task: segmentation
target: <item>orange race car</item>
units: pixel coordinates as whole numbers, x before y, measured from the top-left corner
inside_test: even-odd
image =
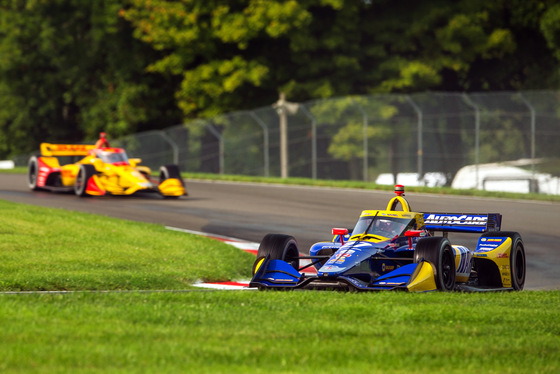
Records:
[[[28,181],[30,190],[74,191],[76,195],[83,196],[92,195],[96,196],[108,194],[115,195],[130,195],[140,191],[157,192],[168,198],[177,198],[186,194],[185,185],[182,179],[177,165],[165,165],[160,168],[159,181],[151,178],[151,169],[145,166],[140,166],[141,159],[135,158],[129,159],[124,149],[120,148],[99,148],[93,145],[53,144],[41,143],[41,154],[30,158],[28,168]],[[77,162],[63,164],[62,159],[72,159],[77,157],[81,159]]]

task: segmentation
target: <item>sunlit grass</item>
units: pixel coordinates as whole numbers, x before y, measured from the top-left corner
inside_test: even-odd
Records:
[[[52,295],[0,295],[0,320],[2,331],[0,371],[4,373],[19,372],[113,372],[266,373],[557,373],[560,368],[560,291],[552,291],[470,294],[446,293],[413,294],[389,292],[377,293],[300,292],[196,291],[187,293],[85,293]]]
[[[0,290],[54,290],[143,289],[178,289],[185,288],[198,279],[215,281],[249,277],[253,257],[233,247],[212,239],[168,230],[160,225],[132,222],[83,213],[15,204],[0,200]]]
[[[1,373],[357,373],[558,373],[560,369],[560,291],[534,291],[466,294],[458,293],[430,293],[410,294],[402,292],[356,293],[297,291],[290,292],[212,291],[189,288],[192,282],[199,279],[214,280],[248,278],[254,257],[218,241],[168,230],[158,225],[131,222],[82,213],[10,203],[0,200],[0,289]],[[54,291],[59,293],[29,292],[38,290]]]

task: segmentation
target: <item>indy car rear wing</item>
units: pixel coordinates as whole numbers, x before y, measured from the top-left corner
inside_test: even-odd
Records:
[[[96,149],[95,145],[75,144],[59,144],[41,143],[40,148],[42,156],[87,156],[90,150]]]
[[[425,226],[427,230],[433,231],[456,232],[462,232],[481,233],[493,231],[500,231],[501,227],[502,215],[498,213],[479,214],[463,213],[423,213]]]

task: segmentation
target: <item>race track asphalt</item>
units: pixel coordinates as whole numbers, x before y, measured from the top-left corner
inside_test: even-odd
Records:
[[[0,199],[15,202],[99,214],[118,218],[155,223],[173,227],[233,237],[258,242],[268,233],[281,233],[293,235],[297,239],[301,252],[306,252],[315,241],[330,240],[332,227],[352,228],[363,209],[385,209],[390,198],[394,196],[393,192],[258,184],[186,180],[189,196],[174,200],[164,199],[155,194],[121,197],[111,196],[80,198],[72,194],[29,191],[24,174],[0,174]],[[407,193],[406,197],[415,211],[461,213],[503,213],[502,231],[519,231],[525,243],[527,262],[527,276],[525,289],[560,289],[560,229],[557,225],[560,218],[560,204],[543,202]],[[469,234],[449,235],[452,243],[475,247],[478,236]]]

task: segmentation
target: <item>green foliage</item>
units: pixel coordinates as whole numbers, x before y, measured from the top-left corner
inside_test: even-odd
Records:
[[[279,91],[283,91],[293,99],[298,99],[346,94],[353,92],[364,71],[360,56],[363,52],[360,44],[357,19],[368,5],[359,1],[344,2],[338,1],[239,1],[225,5],[221,2],[194,1],[178,4],[160,0],[151,2],[135,1],[134,6],[125,12],[125,17],[135,25],[137,37],[159,49],[170,51],[169,55],[150,66],[152,70],[169,74],[181,74],[183,82],[177,96],[181,108],[187,116],[211,116],[217,113],[270,103],[275,100]]]
[[[554,0],[460,0],[399,1],[399,6],[384,0],[365,1],[361,0],[237,0],[226,2],[215,0],[112,0],[89,2],[74,0],[0,0],[0,155],[34,151],[40,141],[77,141],[95,138],[100,130],[107,130],[112,137],[178,124],[180,120],[214,116],[229,112],[269,105],[277,100],[279,92],[284,92],[290,101],[304,101],[316,98],[394,92],[411,93],[425,90],[462,91],[541,89],[557,87],[559,82],[560,38],[560,9]]]
[[[554,52],[556,57],[560,60],[560,5],[556,4],[546,10],[541,19],[540,28],[546,40],[547,44]]]
[[[144,71],[147,61],[155,57],[152,48],[134,39],[129,24],[118,16],[124,1],[85,2],[77,0],[30,1],[11,1],[5,0],[0,3],[0,133],[2,138],[0,154],[36,151],[41,141],[64,142],[74,142],[96,138],[99,131],[106,131],[112,136],[118,136],[145,129],[174,124],[169,122],[170,118],[179,121],[178,111],[174,105],[172,96],[158,94],[166,90],[173,91],[174,86]],[[169,111],[168,118],[161,119],[161,110]]]

